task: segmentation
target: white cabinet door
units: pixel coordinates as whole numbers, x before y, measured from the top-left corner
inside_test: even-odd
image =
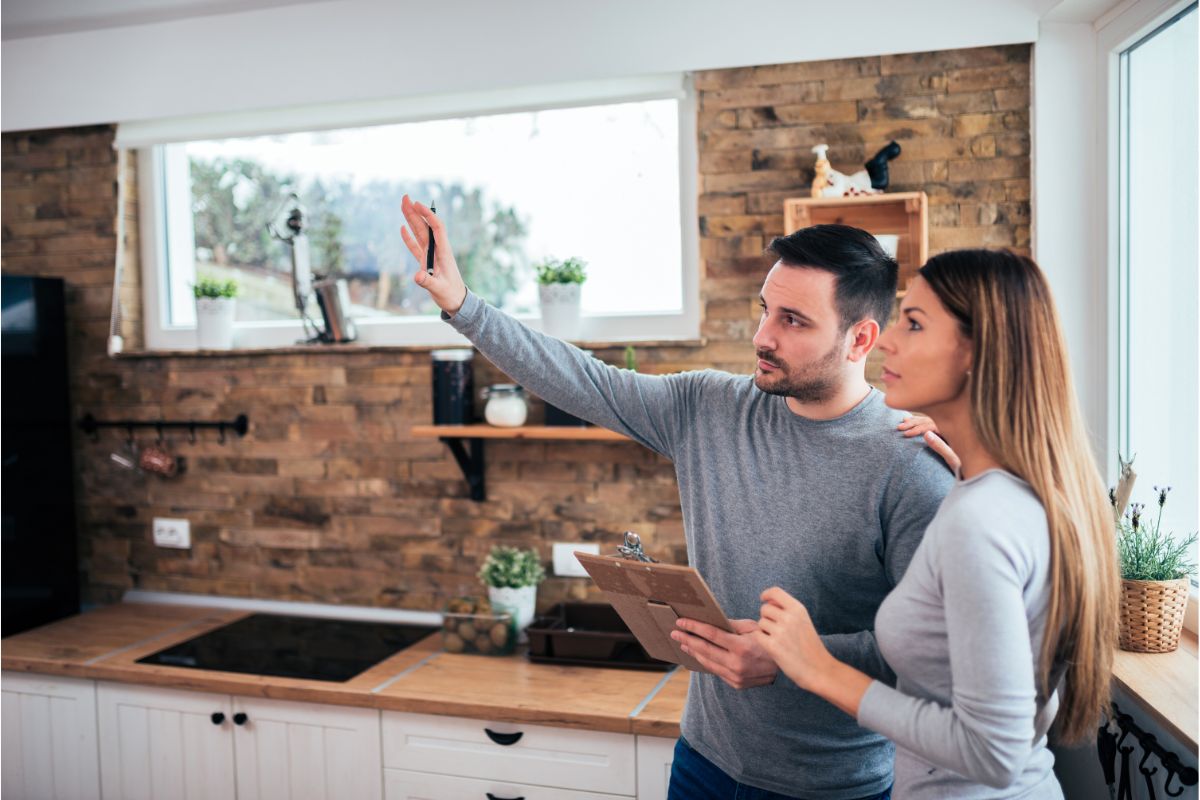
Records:
[[[470,778],[466,778],[390,769],[385,769],[385,800],[625,800],[622,796],[573,791],[564,789]]]
[[[0,718],[2,761],[0,776],[0,792],[6,798],[72,800],[76,798],[99,799],[100,793],[97,743],[96,692],[94,681],[11,672],[5,672],[0,680],[2,692],[2,712]]]
[[[676,740],[650,736],[637,737],[637,800],[666,800]]]
[[[234,737],[229,696],[101,682],[97,691],[102,788],[106,800],[203,800],[234,797]],[[223,715],[215,723],[213,714]]]
[[[636,790],[636,760],[634,736],[630,734],[586,731],[525,724],[494,723],[455,717],[384,711],[383,716],[383,740],[384,766],[388,768],[590,792],[604,793],[632,797]]]
[[[380,733],[380,712],[376,710],[239,697],[233,697],[236,736],[237,800],[333,800],[338,797],[359,800],[379,800],[382,796],[382,776]]]

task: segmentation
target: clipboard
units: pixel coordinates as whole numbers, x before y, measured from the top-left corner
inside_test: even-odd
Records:
[[[692,618],[732,633],[733,627],[700,574],[693,567],[644,562],[611,556],[602,556],[576,551],[575,556],[650,656],[700,672],[708,671],[691,656],[685,654],[670,636],[679,618]]]

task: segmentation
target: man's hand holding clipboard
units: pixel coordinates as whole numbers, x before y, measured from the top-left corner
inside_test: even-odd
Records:
[[[778,668],[757,641],[757,624],[752,620],[729,620],[699,573],[692,567],[662,564],[619,557],[576,552],[576,557],[651,657],[681,665],[693,671],[713,673],[734,688],[742,689],[773,683]]]

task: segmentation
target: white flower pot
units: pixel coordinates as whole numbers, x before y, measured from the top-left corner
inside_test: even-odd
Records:
[[[581,284],[574,283],[539,284],[539,296],[542,324],[542,330],[549,335],[561,339],[574,339],[578,337],[580,316],[580,296]]]
[[[488,587],[489,599],[494,611],[504,611],[512,614],[518,635],[518,642],[524,643],[528,640],[524,629],[533,621],[535,609],[537,585],[516,588],[504,587]]]
[[[201,297],[196,299],[197,345],[198,349],[231,349],[233,344],[234,322],[236,303],[236,298],[215,298]]]

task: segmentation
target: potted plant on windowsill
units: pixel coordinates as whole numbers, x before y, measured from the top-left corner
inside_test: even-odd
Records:
[[[488,586],[489,599],[493,609],[511,612],[519,637],[519,641],[525,641],[524,630],[533,620],[536,603],[537,586],[545,579],[545,572],[535,551],[503,546],[496,546],[491,549],[478,574],[479,578]]]
[[[549,335],[562,339],[576,339],[579,331],[581,286],[586,281],[586,263],[581,259],[573,257],[561,261],[551,258],[535,265],[539,287],[539,301],[543,331]]]
[[[233,341],[234,321],[238,288],[235,280],[223,280],[204,276],[199,278],[193,287],[196,306],[197,342],[198,349],[231,349]]]
[[[1122,650],[1156,653],[1172,652],[1178,647],[1188,600],[1190,583],[1189,576],[1196,574],[1197,566],[1187,558],[1197,540],[1197,533],[1181,540],[1160,529],[1162,514],[1171,487],[1156,487],[1158,512],[1151,520],[1144,515],[1144,504],[1134,503],[1117,519],[1117,539],[1122,581],[1119,643]],[[1110,494],[1116,509],[1118,492]]]

